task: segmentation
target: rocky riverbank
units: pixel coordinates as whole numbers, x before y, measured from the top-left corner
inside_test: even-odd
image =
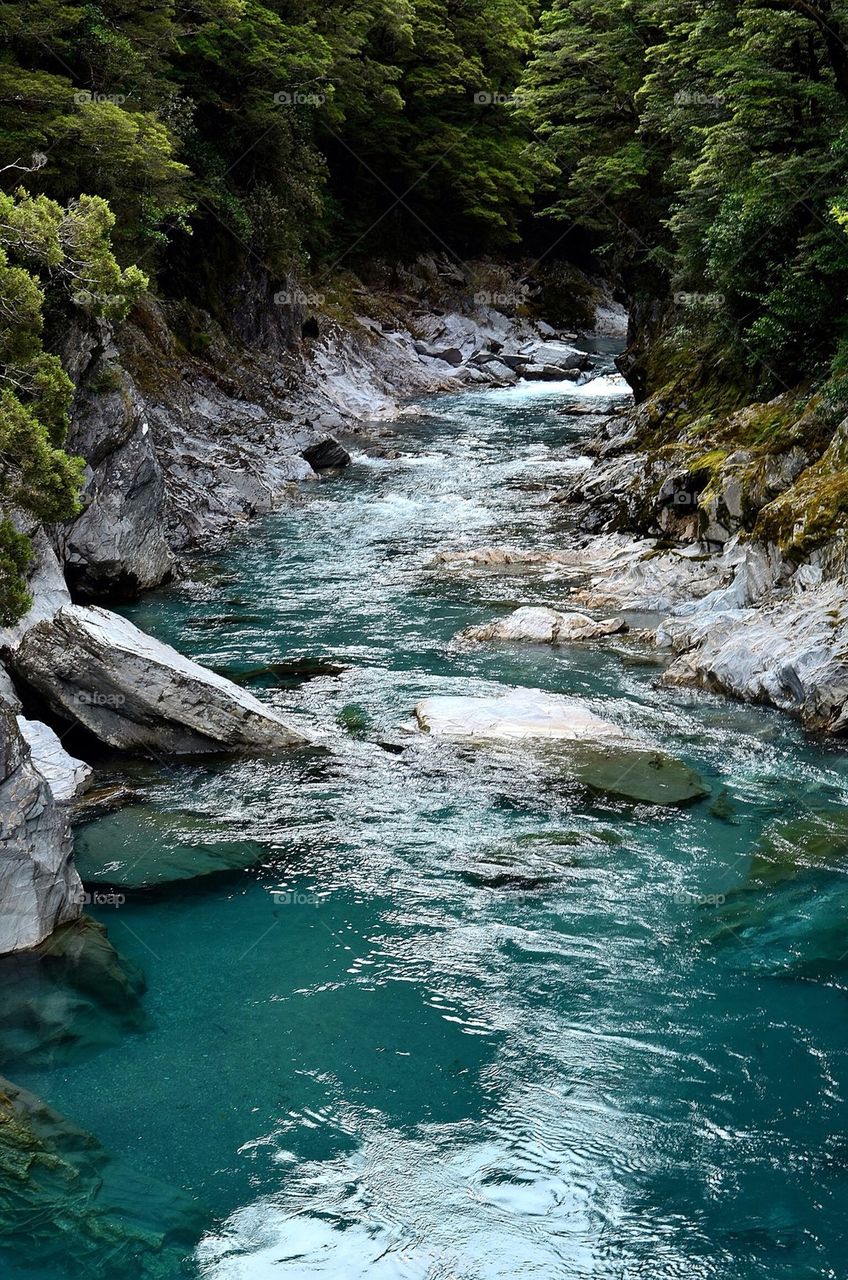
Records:
[[[56,729],[76,728],[112,749],[170,754],[279,751],[306,742],[306,735],[252,695],[147,636],[100,604],[130,598],[178,573],[185,554],[223,542],[250,518],[297,499],[297,484],[346,465],[353,442],[388,455],[384,425],[413,410],[416,397],[467,387],[505,387],[523,379],[585,381],[595,362],[572,328],[555,328],[539,317],[531,279],[480,264],[464,276],[447,263],[427,258],[413,268],[316,296],[289,290],[281,303],[260,293],[236,307],[233,334],[187,305],[144,300],[121,331],[76,329],[68,334],[63,357],[77,388],[70,446],[87,460],[84,511],[73,522],[37,533],[30,614],[0,635],[3,659],[30,708],[42,706]],[[848,723],[848,619],[845,612],[846,543],[836,518],[813,538],[810,524],[793,523],[791,537],[769,536],[823,468],[838,472],[846,423],[824,429],[822,405],[781,401],[731,412],[719,438],[764,436],[756,446],[694,457],[691,442],[669,435],[683,410],[666,391],[633,406],[610,388],[582,405],[587,425],[575,478],[550,499],[568,512],[578,539],[560,552],[490,547],[444,555],[443,564],[547,564],[565,575],[561,610],[530,610],[477,630],[476,642],[523,639],[557,643],[622,631],[621,614],[656,614],[653,625],[637,628],[636,643],[652,642],[669,657],[663,682],[696,685],[798,714],[812,730],[840,733]],[[36,946],[57,924],[80,916],[79,889],[69,854],[68,807],[91,780],[89,767],[66,752],[54,729],[25,715],[6,673],[2,689],[5,781],[10,797],[9,925],[0,950]],[[586,280],[573,312],[599,336],[624,341],[625,312],[600,285]],[[617,617],[587,618],[586,607]]]
[[[577,329],[555,328],[538,317],[532,280],[482,263],[462,274],[445,262],[424,258],[414,268],[386,272],[367,288],[347,279],[321,295],[294,288],[272,295],[257,282],[233,303],[233,330],[227,335],[209,316],[187,305],[143,299],[121,330],[81,322],[66,334],[62,356],[76,388],[68,448],[87,462],[82,514],[63,525],[35,531],[36,558],[30,579],[33,607],[20,622],[0,633],[3,766],[8,857],[0,873],[0,894],[6,919],[0,952],[24,949],[41,943],[57,925],[80,917],[83,895],[72,863],[69,808],[92,779],[89,767],[65,751],[61,739],[69,729],[113,749],[157,754],[269,753],[305,743],[307,737],[252,694],[150,638],[103,605],[132,598],[180,573],[182,556],[221,543],[252,518],[297,498],[297,486],[351,461],[343,441],[368,440],[379,450],[380,424],[403,416],[415,398],[465,386],[508,386],[522,378],[577,380],[587,376],[594,359],[575,344]],[[574,315],[605,333],[623,333],[624,310],[599,283],[582,279],[574,297]],[[19,692],[55,725],[24,717]]]

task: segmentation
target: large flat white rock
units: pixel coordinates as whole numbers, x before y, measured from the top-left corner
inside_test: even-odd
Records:
[[[536,690],[519,688],[490,697],[456,696],[434,696],[419,703],[414,711],[420,728],[434,736],[465,742],[523,742],[545,748],[555,769],[591,789],[643,803],[669,805],[688,803],[709,793],[701,777],[686,764],[658,749],[654,744],[634,739],[613,723],[598,717],[581,701]]]
[[[464,739],[489,740],[545,738],[575,741],[593,741],[621,738],[622,734],[618,726],[595,715],[580,701],[535,690],[516,689],[491,697],[455,696],[435,696],[423,700],[415,707],[415,715],[420,727],[433,735]]]

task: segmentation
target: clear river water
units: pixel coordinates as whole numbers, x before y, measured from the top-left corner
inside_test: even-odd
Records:
[[[755,860],[764,832],[840,812],[848,787],[847,755],[806,737],[789,718],[699,692],[658,689],[656,657],[622,639],[561,647],[455,644],[456,633],[524,603],[563,603],[568,587],[547,569],[502,573],[432,568],[437,550],[465,546],[565,546],[573,536],[565,507],[548,505],[549,486],[573,469],[587,420],[562,410],[608,385],[541,385],[440,397],[397,425],[396,458],[357,454],[346,474],[304,487],[299,502],[246,529],[225,552],[196,559],[190,578],[126,610],[138,624],[204,663],[243,679],[320,743],[283,759],[137,765],[142,802],[82,829],[82,864],[205,844],[240,847],[248,869],[126,893],[123,905],[92,908],[120,953],[144,972],[143,1020],[112,1035],[107,1014],[93,1007],[82,1043],[41,1052],[8,1046],[2,1071],[98,1138],[118,1164],[141,1178],[135,1209],[150,1231],[171,1208],[163,1185],[185,1189],[201,1206],[202,1226],[161,1274],[217,1280],[795,1280],[848,1276],[848,880],[837,858],[784,866],[763,878]],[[712,794],[687,808],[660,808],[593,793],[549,770],[527,749],[468,749],[406,731],[413,705],[428,694],[490,692],[505,684],[578,695],[603,715],[648,736],[701,772]],[[4,1254],[4,1275],[37,1280],[147,1275],[103,1253],[41,1261],[21,1236]],[[267,664],[318,658],[310,680],[282,679]]]

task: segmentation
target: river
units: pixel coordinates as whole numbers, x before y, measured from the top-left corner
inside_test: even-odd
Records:
[[[126,612],[141,626],[208,665],[243,677],[320,743],[285,759],[153,765],[137,773],[145,801],[83,830],[87,859],[132,858],[177,845],[220,842],[253,848],[256,866],[228,875],[127,893],[122,906],[95,908],[118,950],[145,972],[144,1025],[80,1053],[7,1061],[3,1071],[89,1131],[137,1172],[186,1189],[205,1206],[207,1231],[185,1255],[186,1272],[211,1280],[563,1280],[741,1280],[844,1276],[848,1273],[848,1062],[846,876],[832,861],[752,879],[752,859],[765,830],[843,806],[848,783],[845,754],[807,739],[789,718],[701,693],[658,689],[652,656],[618,639],[561,647],[455,645],[455,633],[522,603],[562,603],[563,583],[546,569],[511,573],[433,570],[433,553],[465,545],[564,546],[573,535],[565,508],[548,505],[545,485],[572,470],[587,420],[561,411],[596,388],[537,384],[439,398],[397,426],[396,458],[357,454],[346,474],[304,488],[299,502],[246,529],[224,553],[197,558],[188,581],[149,595]],[[580,695],[597,711],[658,741],[701,773],[712,795],[686,808],[659,808],[594,794],[543,769],[528,750],[470,750],[407,732],[412,707],[427,694],[490,692],[505,684]],[[281,685],[266,664],[309,657],[342,667]],[[19,1275],[65,1279],[83,1272],[37,1264]],[[154,1202],[138,1211],[155,1225]]]

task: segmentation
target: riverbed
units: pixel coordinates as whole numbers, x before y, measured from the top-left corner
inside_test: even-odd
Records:
[[[208,1228],[185,1254],[185,1273],[209,1280],[575,1280],[582,1278],[785,1280],[846,1275],[848,1024],[846,1008],[848,881],[833,858],[763,878],[754,860],[765,836],[788,823],[839,815],[848,789],[845,753],[809,739],[780,713],[730,703],[705,693],[657,688],[657,655],[624,637],[560,647],[461,644],[454,637],[521,604],[562,604],[569,584],[548,567],[501,572],[433,566],[437,551],[480,546],[563,547],[575,540],[566,509],[548,504],[551,487],[578,468],[587,419],[562,410],[619,391],[610,379],[584,386],[539,384],[438,398],[403,420],[382,451],[361,449],[345,474],[303,487],[298,502],[245,529],[226,551],[196,559],[188,579],[126,610],[138,625],[207,665],[245,681],[317,742],[285,759],[150,765],[135,776],[143,801],[81,831],[88,859],[132,858],[175,845],[250,845],[246,871],[126,892],[123,904],[95,908],[117,949],[145,973],[144,1025],[80,1054],[6,1063],[3,1071],[99,1138],[108,1151],[146,1176],[186,1189],[201,1205]],[[578,696],[629,731],[648,737],[701,773],[711,794],[692,806],[666,809],[599,794],[552,772],[528,749],[467,749],[412,732],[410,714],[420,698],[439,693],[493,693],[506,684]],[[36,1280],[77,1276],[70,1258],[66,1270],[20,1270]]]

